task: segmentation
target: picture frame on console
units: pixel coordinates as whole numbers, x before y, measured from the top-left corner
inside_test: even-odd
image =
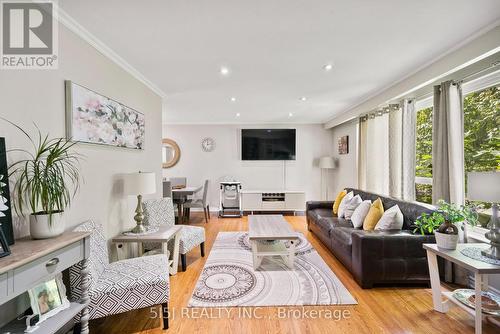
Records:
[[[28,291],[31,307],[33,311],[33,316],[38,316],[37,324],[38,324],[55,315],[65,309],[71,306],[66,294],[66,288],[63,282],[61,273],[50,280],[40,283]]]

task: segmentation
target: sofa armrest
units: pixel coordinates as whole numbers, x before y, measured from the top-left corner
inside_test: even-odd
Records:
[[[425,243],[435,243],[435,239],[434,235],[426,235],[414,234],[409,231],[369,231],[357,230],[352,232],[352,267],[354,276],[363,287],[369,287],[374,282],[386,280],[391,280],[391,277],[404,277],[409,280],[416,277],[422,277],[427,275],[426,253],[422,245]]]
[[[329,209],[333,208],[333,201],[307,201],[306,204],[306,211],[309,211],[315,209],[324,208]]]

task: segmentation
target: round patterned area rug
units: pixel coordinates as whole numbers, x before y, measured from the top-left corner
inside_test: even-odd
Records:
[[[188,305],[190,307],[264,306],[308,305],[324,305],[357,304],[355,300],[322,259],[306,238],[300,233],[296,246],[296,255],[293,270],[288,267],[283,259],[279,256],[264,258],[261,265],[257,270],[253,270],[253,258],[247,232],[220,232],[217,237]]]
[[[234,300],[238,298],[242,298],[256,288],[256,277],[250,270],[241,266],[233,264],[216,264],[205,267],[199,281],[197,288],[193,294],[193,298],[205,302],[221,303]]]

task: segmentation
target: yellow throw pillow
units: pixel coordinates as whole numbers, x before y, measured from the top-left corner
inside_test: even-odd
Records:
[[[382,216],[384,212],[383,204],[380,198],[378,198],[371,206],[369,211],[363,222],[363,229],[366,230],[374,230],[375,227]]]
[[[336,215],[338,212],[339,207],[341,202],[343,198],[347,193],[347,191],[346,190],[342,190],[337,196],[333,205],[333,213]]]

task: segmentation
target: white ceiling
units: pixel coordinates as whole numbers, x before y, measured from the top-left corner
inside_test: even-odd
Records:
[[[148,0],[65,0],[58,3],[66,12],[164,91],[167,97],[164,123],[322,123],[335,116],[433,60],[483,28],[500,19],[500,0],[301,0]],[[232,71],[226,78],[219,73],[220,66],[227,66]],[[325,73],[323,66],[330,61],[336,64],[331,71]],[[230,102],[233,95],[237,102]],[[307,97],[306,101],[299,100],[303,96]]]

